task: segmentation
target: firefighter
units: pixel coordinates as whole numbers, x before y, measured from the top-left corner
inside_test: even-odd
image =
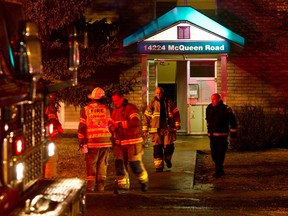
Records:
[[[225,155],[228,148],[228,139],[229,131],[232,138],[237,138],[237,124],[236,119],[230,107],[223,103],[219,94],[216,93],[211,95],[211,104],[208,105],[206,109],[206,118],[208,131],[208,135],[210,140],[210,146],[212,159],[215,165],[215,172],[213,175],[214,178],[219,178],[224,175],[223,162],[224,164]]]
[[[47,119],[48,117],[48,122],[49,130],[48,128],[49,133],[49,137],[47,138],[55,143],[56,139],[60,133],[60,136],[64,131],[60,122],[58,118],[57,112],[57,106],[59,106],[58,102],[56,100],[57,95],[55,91],[49,95],[49,105],[46,107],[45,112]],[[50,157],[44,167],[44,174],[45,178],[50,178],[57,177],[57,167],[59,154],[58,147],[59,146],[55,145],[54,156]],[[58,138],[57,143],[58,145],[60,141]],[[50,128],[50,125],[54,126]]]
[[[112,96],[112,100],[115,107],[113,111],[111,116],[112,120],[110,123],[110,127],[114,134],[114,143],[115,143],[113,147],[114,151],[115,163],[116,175],[114,193],[116,194],[126,192],[129,190],[130,186],[129,176],[127,171],[129,164],[132,171],[136,176],[141,186],[141,189],[144,193],[148,188],[148,174],[143,164],[142,160],[142,156],[144,152],[144,141],[142,136],[141,125],[140,117],[138,108],[134,105],[128,102],[121,91],[116,91]]]
[[[105,93],[103,89],[96,87],[88,97],[92,101],[80,111],[80,122],[78,128],[78,139],[79,147],[82,148],[87,147],[88,151],[85,155],[87,178],[87,192],[98,191],[104,191],[107,173],[108,161],[109,159],[110,147],[112,147],[111,138],[111,134],[108,128],[108,122],[110,118],[110,112],[109,108],[105,104]]]
[[[155,97],[153,101],[148,105],[144,113],[143,122],[143,133],[145,137],[150,133],[150,138],[153,144],[153,152],[154,164],[157,172],[163,172],[164,166],[164,161],[165,161],[167,168],[171,168],[172,164],[171,160],[174,152],[174,143],[173,143],[176,139],[176,131],[180,129],[180,116],[179,111],[171,99],[166,98],[164,95],[164,89],[158,86],[155,90]]]
[[[56,101],[57,94],[54,91],[49,97],[49,104],[46,109],[45,112],[45,113],[48,118],[48,124],[53,124],[53,131],[50,135],[50,139],[55,139],[57,134],[62,134],[64,131],[60,122],[58,118],[56,105],[60,106],[59,105]]]

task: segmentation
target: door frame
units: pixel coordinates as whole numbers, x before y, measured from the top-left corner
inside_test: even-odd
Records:
[[[193,84],[194,81],[196,85],[198,80],[203,81],[207,80],[208,81],[214,80],[215,81],[215,85],[214,86],[215,92],[211,92],[211,94],[217,92],[217,71],[218,59],[216,58],[193,58],[189,59],[186,60],[188,60],[187,65],[187,134],[196,135],[208,134],[205,126],[205,112],[204,107],[208,106],[211,103],[209,94],[209,101],[199,102],[197,102],[197,99],[194,99],[193,104],[189,98],[189,84]],[[214,77],[190,77],[190,62],[202,62],[205,61],[209,61],[214,62]],[[203,120],[201,124],[203,124],[203,131],[201,132],[196,132],[191,131],[191,124],[190,120],[191,116],[190,106],[201,106],[203,111],[201,120]],[[199,89],[199,93],[197,93],[201,95],[198,97],[202,97],[201,93],[201,89]]]

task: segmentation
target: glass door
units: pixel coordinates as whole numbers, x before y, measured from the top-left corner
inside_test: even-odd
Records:
[[[204,59],[206,60],[190,61],[190,65],[188,73],[188,108],[189,106],[188,115],[188,120],[189,118],[188,124],[189,134],[207,134],[206,115],[206,109],[207,105],[211,103],[210,97],[213,93],[217,92],[216,71],[216,66],[217,62],[216,59]]]

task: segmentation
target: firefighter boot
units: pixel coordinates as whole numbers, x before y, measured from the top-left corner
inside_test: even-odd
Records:
[[[120,159],[116,159],[115,162],[116,173],[116,177],[114,185],[114,192],[115,194],[126,193],[129,191],[130,186],[130,182],[128,173],[124,164],[124,161]]]
[[[140,183],[141,187],[141,189],[144,193],[145,192],[147,191],[149,186],[148,183],[149,182],[144,182],[146,183]]]
[[[172,161],[171,163],[173,152],[174,154],[174,144],[172,143],[173,144],[166,145],[164,149],[164,158],[167,168],[171,168],[172,166]]]
[[[140,160],[136,160],[138,161],[132,161],[130,162],[130,166],[132,170],[132,171],[136,176],[139,181],[141,186],[141,190],[144,192],[146,192],[148,189],[148,174],[145,168],[144,167],[143,162]]]
[[[169,160],[165,160],[167,168],[171,168],[172,166],[172,164],[171,159]]]
[[[130,184],[129,179],[121,179],[123,180],[116,179],[114,185],[114,194],[124,194],[129,192]]]
[[[163,151],[162,146],[164,145],[154,145],[153,147],[153,151],[154,163],[156,170],[156,172],[163,172],[164,165],[163,160]]]

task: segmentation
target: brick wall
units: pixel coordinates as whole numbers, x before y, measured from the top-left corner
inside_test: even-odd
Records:
[[[120,77],[120,83],[122,82],[123,84],[123,80],[131,80],[132,78],[136,79],[137,84],[133,86],[133,90],[129,94],[125,96],[129,101],[129,102],[134,104],[140,109],[142,109],[142,96],[141,98],[142,92],[142,80],[141,73],[142,67],[140,57],[138,54],[133,54],[131,55],[123,56],[121,60],[122,64],[128,65],[128,68],[124,68],[121,72]]]
[[[245,38],[245,45],[243,49],[233,51],[228,55],[227,70],[227,102],[230,106],[251,105],[257,105],[269,108],[288,105],[288,49],[288,4],[287,0],[251,0],[247,1],[231,0],[217,0],[217,4],[218,12],[217,17],[212,17],[219,23]],[[146,1],[131,0],[127,1],[117,1],[119,5],[118,12],[119,13],[120,31],[121,36],[120,40],[129,35],[153,20],[153,1]],[[123,72],[119,79],[129,78],[142,69],[140,56],[135,54],[137,51],[131,52],[133,45],[121,50],[121,61],[130,67],[120,68],[118,72]],[[143,111],[142,98],[142,79],[140,75],[137,79],[140,81],[139,85],[134,86],[134,91],[127,95],[129,102],[136,104],[139,109]],[[217,68],[218,82],[218,92],[221,93],[221,63],[219,59]]]
[[[138,78],[137,76],[137,81],[139,81],[139,84],[134,86],[133,89],[135,91],[131,91],[126,97],[129,101],[130,102],[136,105],[140,109],[142,109],[142,96],[141,98],[142,93],[142,89],[141,74]],[[125,72],[125,78],[134,77],[132,76],[140,71],[141,71],[141,67],[142,67],[141,63],[138,63],[131,68]],[[119,78],[121,79],[124,78],[123,76]]]
[[[136,31],[140,28],[144,26],[153,20],[153,1],[146,1],[130,0],[128,1],[118,1],[119,6],[118,11],[119,11],[120,35],[120,40],[121,40],[132,33]],[[122,54],[123,62],[129,63],[130,67],[122,71],[125,75],[120,77],[120,80],[128,78],[133,76],[134,74],[142,71],[141,57],[137,53],[135,47],[132,45],[122,50]],[[134,91],[132,91],[126,97],[129,101],[134,104],[141,110],[143,109],[142,100],[142,78],[140,73],[138,78],[139,84],[133,87]]]
[[[245,38],[246,42],[244,49],[240,52],[231,53],[228,57],[227,71],[228,75],[227,88],[227,103],[237,105],[251,104],[252,105],[259,105],[265,107],[279,107],[287,104],[288,98],[288,87],[287,83],[288,79],[288,41],[287,37],[288,29],[288,2],[284,0],[277,0],[273,1],[265,0],[260,1],[252,0],[253,1],[219,0],[218,5],[219,13],[218,22]]]
[[[237,50],[229,53],[227,65],[227,103],[231,105],[246,105],[244,104],[258,105],[266,107],[274,107],[286,105],[288,100],[288,81],[288,47],[287,43],[288,23],[288,4],[286,0],[278,0],[272,1],[266,0],[258,1],[254,0],[248,1],[228,0],[217,0],[218,11],[217,22],[237,33],[245,38],[245,47],[241,50]],[[129,7],[123,5],[120,9],[121,31],[124,37],[132,33],[151,21],[153,18],[152,1],[138,2],[140,1],[129,1]],[[138,104],[141,108],[141,97],[136,95],[141,92],[140,85],[135,92],[128,96],[131,102]],[[135,64],[132,68],[127,71],[127,75],[141,69],[140,65]],[[221,93],[221,68],[218,68],[218,91]],[[218,67],[221,65],[219,61]]]
[[[288,47],[287,43],[288,23],[288,4],[287,0],[252,0],[248,1],[230,0],[217,0],[217,6],[218,10],[217,17],[212,17],[219,23],[237,33],[245,38],[245,45],[243,49],[234,51],[228,54],[227,71],[227,103],[232,106],[249,104],[254,105],[260,105],[266,107],[274,107],[287,105],[288,97]],[[127,1],[118,1],[118,9],[120,26],[120,35],[123,38],[129,35],[153,20],[153,1],[146,1],[131,0]],[[134,56],[129,56],[124,53],[132,47],[127,47],[123,52],[123,61],[132,61],[131,66],[123,70],[125,76],[131,76],[136,72],[141,71],[141,63],[140,59]],[[138,108],[142,110],[141,95],[141,84],[133,89],[136,90],[127,96],[130,102],[137,104]],[[219,60],[218,67],[218,90],[221,94],[221,63]]]

